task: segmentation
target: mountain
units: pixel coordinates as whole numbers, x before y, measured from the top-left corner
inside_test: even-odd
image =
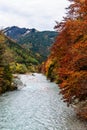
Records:
[[[20,28],[16,26],[11,26],[13,27],[8,27],[4,29],[4,31],[5,35],[6,35],[15,40],[21,45],[22,45],[23,48],[27,48],[27,50],[31,50],[33,54],[36,58],[38,60],[41,62],[45,60],[49,54],[50,50],[50,48],[52,45],[56,36],[58,35],[58,33],[54,31],[37,31],[36,29],[32,28],[33,29],[24,28]]]
[[[27,35],[25,34],[37,31],[35,29],[21,28],[20,28],[16,26],[11,26],[13,27],[8,27],[3,30],[4,34],[8,36],[9,37],[10,37],[15,40],[17,40],[22,36]]]
[[[22,64],[20,65],[25,65],[27,67],[33,65],[37,65],[39,63],[37,59],[36,61],[36,58],[32,55],[31,51],[26,49],[27,48],[24,48],[19,44],[15,42],[15,41],[11,39],[7,36],[5,36],[2,32],[0,35],[0,40],[4,41],[3,42],[3,46],[5,46],[4,57],[3,59],[5,59],[5,63],[8,62],[10,62],[10,65],[12,62],[13,66],[14,64],[16,68],[18,64],[19,65]]]

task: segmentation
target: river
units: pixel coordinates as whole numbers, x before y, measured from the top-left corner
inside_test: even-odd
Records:
[[[54,83],[52,83],[46,79],[46,77],[41,74],[36,74],[36,73],[33,75],[19,75],[20,78],[23,83],[24,87],[19,89],[20,90],[5,93],[0,96],[0,130],[87,130],[87,122],[80,120],[75,114],[75,113],[72,108],[68,108],[65,103],[61,100],[62,96],[59,94],[59,90],[57,85]]]

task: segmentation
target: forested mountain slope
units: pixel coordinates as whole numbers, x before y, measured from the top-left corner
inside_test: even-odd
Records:
[[[31,51],[24,48],[20,45],[8,37],[6,36],[2,33],[1,34],[0,38],[1,36],[4,40],[3,41],[3,45],[5,46],[5,50],[4,55],[6,61],[7,59],[7,62],[11,62],[9,63],[13,65],[11,66],[15,66],[14,67],[18,65],[19,63],[19,65],[23,65],[27,67],[33,65],[37,65],[39,63],[38,60],[37,61],[31,53]]]
[[[22,48],[27,48],[28,50],[32,50],[31,51],[36,58],[41,62],[45,60],[49,54],[51,45],[52,45],[58,33],[54,31],[37,31],[37,30],[33,28],[33,29],[20,28],[15,26],[11,27],[8,27],[3,30],[6,35],[15,40],[20,44],[24,47]]]

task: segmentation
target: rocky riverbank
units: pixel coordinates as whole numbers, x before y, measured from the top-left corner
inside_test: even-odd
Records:
[[[23,84],[19,76],[20,75],[14,74],[13,77],[12,85],[14,89],[12,90],[17,89],[18,89],[23,86]]]
[[[82,118],[87,120],[87,100],[83,101],[82,101],[76,104],[72,105],[72,106],[75,110],[78,116]]]

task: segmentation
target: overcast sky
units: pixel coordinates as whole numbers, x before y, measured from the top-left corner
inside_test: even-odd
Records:
[[[36,29],[41,31],[44,30],[53,30],[53,29],[55,25],[55,21],[61,21],[63,16],[65,16],[65,12],[66,12],[65,8],[68,7],[69,3],[67,0],[0,0],[0,28],[10,26],[16,25],[15,26],[31,28],[36,28]]]

